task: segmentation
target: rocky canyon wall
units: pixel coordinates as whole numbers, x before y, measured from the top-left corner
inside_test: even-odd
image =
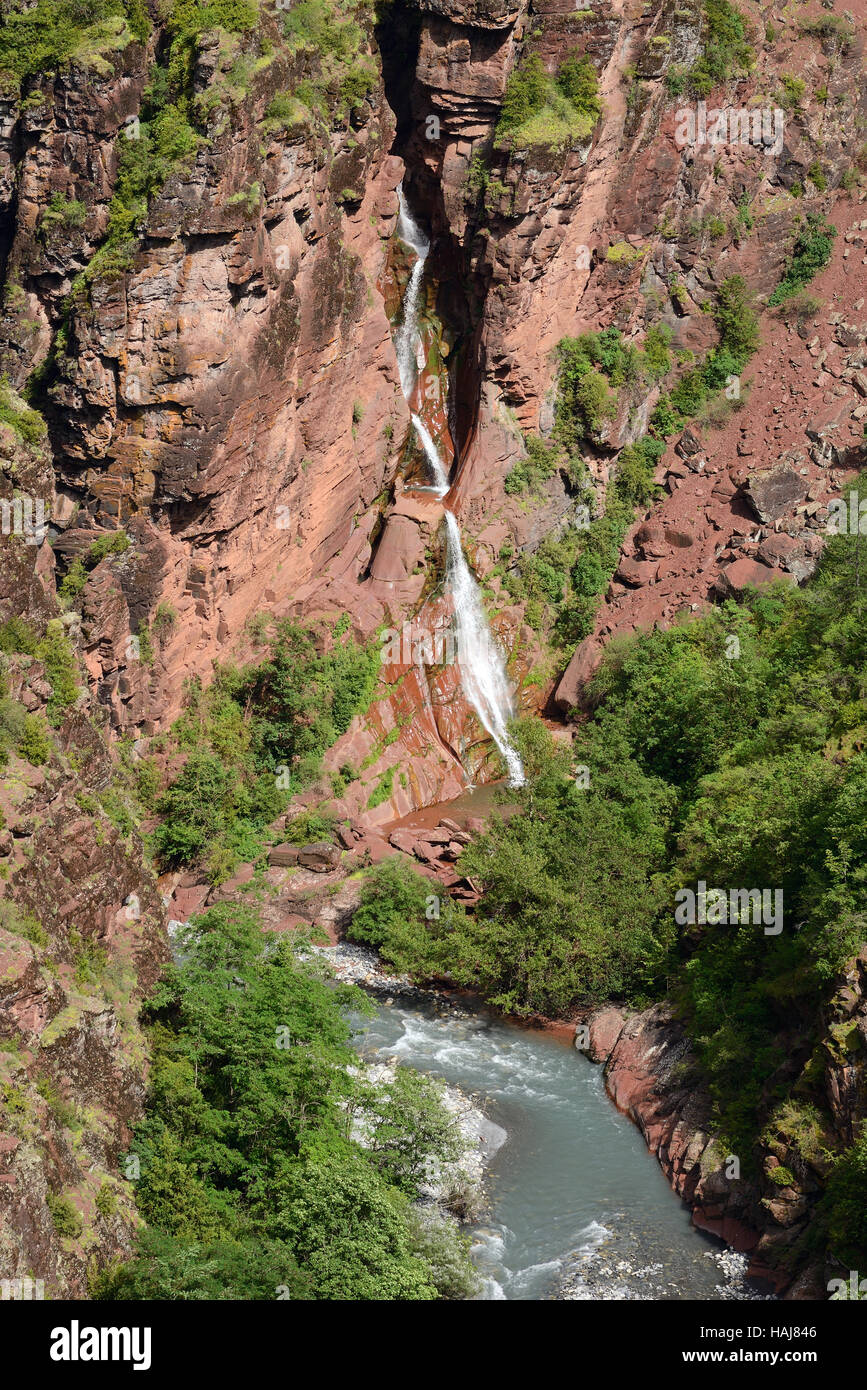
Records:
[[[618,327],[627,338],[660,321],[671,329],[675,350],[702,352],[716,337],[702,302],[726,276],[741,272],[761,295],[777,283],[799,211],[790,189],[806,183],[820,145],[825,206],[845,236],[858,227],[855,203],[838,195],[863,119],[862,32],[843,47],[797,33],[763,45],[759,7],[747,5],[758,61],[730,98],[746,107],[773,95],[781,71],[824,81],[828,96],[791,114],[781,149],[679,146],[667,76],[695,59],[707,35],[701,5],[618,3],[586,7],[430,0],[360,11],[364,94],[336,103],[321,56],[283,36],[280,12],[263,5],[245,32],[201,31],[187,58],[196,141],[139,211],[123,265],[107,254],[123,156],[176,42],[166,24],[91,63],[31,78],[4,99],[3,148],[6,280],[0,358],[15,387],[37,377],[58,480],[52,552],[60,575],[104,530],[123,526],[133,547],[91,568],[82,600],[81,641],[94,689],[116,729],[144,739],[170,726],[191,675],[207,680],[215,663],[255,655],[249,625],[258,612],[332,620],[345,611],[360,639],[413,616],[431,597],[431,560],[442,554],[439,509],[411,492],[414,459],[389,324],[404,271],[392,241],[400,179],[433,233],[428,307],[433,368],[449,386],[449,416],[434,419],[439,438],[460,455],[453,497],[524,707],[545,705],[562,661],[501,582],[502,570],[572,524],[573,500],[558,473],[528,503],[503,489],[529,434],[550,435],[558,340],[588,328]],[[847,359],[831,366],[838,324],[798,337],[791,324],[771,324],[750,401],[733,422],[683,461],[670,450],[659,471],[672,496],[652,513],[655,542],[630,535],[594,632],[580,647],[556,693],[560,711],[574,707],[606,634],[673,616],[748,577],[727,567],[734,558],[785,571],[791,541],[808,564],[813,543],[795,508],[822,505],[843,476],[827,470],[829,429],[842,467],[857,406],[862,332],[856,320]],[[406,774],[372,819],[378,821],[456,792],[468,770],[489,776],[489,747],[449,669],[427,678],[407,663],[385,668],[381,696],[333,755],[368,764],[342,809],[366,813],[370,790],[391,766]],[[496,134],[506,83],[517,62],[537,54],[552,73],[576,50],[587,54],[598,76],[602,116],[585,141],[523,149]],[[789,456],[806,483],[766,525],[789,538],[766,546],[745,492],[748,475]],[[655,394],[627,400],[585,460],[601,508],[619,449],[643,431]],[[862,259],[858,249],[828,277],[834,300],[857,302]],[[129,641],[169,611],[148,665]],[[772,413],[790,393],[804,404],[781,431]],[[306,82],[329,96],[315,111],[292,96]],[[745,201],[759,227],[748,237],[735,212]],[[805,391],[803,377],[821,355],[818,387]],[[73,225],[50,208],[82,207]]]
[[[636,1015],[610,1007],[594,1012],[580,1025],[577,1039],[593,1062],[604,1064],[605,1086],[614,1103],[635,1122],[676,1192],[689,1204],[696,1225],[719,1236],[750,1257],[749,1273],[788,1299],[825,1299],[830,1280],[848,1274],[822,1249],[820,1204],[831,1165],[830,1152],[850,1146],[867,1112],[864,1059],[867,1018],[865,1006],[865,953],[864,949],[846,970],[822,1014],[822,1041],[813,1054],[805,1056],[798,1029],[793,1026],[789,1041],[795,1095],[800,1081],[823,1094],[831,1127],[826,1133],[811,1133],[801,1117],[790,1127],[780,1118],[763,1133],[756,1155],[743,1165],[739,1156],[726,1153],[715,1136],[712,1109],[687,1036],[667,1006],[659,1005]]]

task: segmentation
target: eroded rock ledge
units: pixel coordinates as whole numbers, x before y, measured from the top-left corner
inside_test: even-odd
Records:
[[[807,1159],[798,1147],[775,1136],[769,1125],[751,1155],[732,1155],[715,1135],[711,1104],[700,1075],[697,1060],[682,1026],[666,1004],[659,1004],[637,1014],[609,1005],[588,1013],[576,1026],[576,1041],[593,1061],[604,1065],[605,1086],[612,1100],[637,1126],[675,1191],[691,1206],[694,1225],[717,1235],[750,1258],[746,1276],[764,1280],[786,1299],[825,1299],[828,1280],[840,1273],[836,1266],[811,1253],[806,1235],[815,1218],[827,1165],[820,1159]],[[864,1105],[863,1041],[867,1033],[867,949],[847,969],[828,1010],[827,1031],[821,1047],[825,1095],[841,1143],[845,1143],[853,1122],[852,1101],[858,1095]],[[777,1169],[792,1176],[791,1185],[783,1185],[772,1176]],[[739,1170],[730,1160],[740,1157]]]

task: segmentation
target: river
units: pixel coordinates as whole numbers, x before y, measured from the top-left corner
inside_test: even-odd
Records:
[[[489,1167],[486,1185],[489,1202],[483,1221],[473,1229],[473,1256],[483,1278],[483,1299],[538,1300],[550,1298],[713,1299],[755,1297],[741,1282],[744,1260],[690,1226],[689,1212],[670,1188],[634,1125],[617,1112],[604,1091],[602,1069],[554,1034],[518,1027],[484,1011],[471,1012],[446,1000],[378,1001],[376,1018],[357,1024],[356,1045],[368,1060],[392,1057],[449,1082],[478,1099],[487,1116],[507,1132]]]

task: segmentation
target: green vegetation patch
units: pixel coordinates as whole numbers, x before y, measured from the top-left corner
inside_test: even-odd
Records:
[[[317,960],[296,955],[288,938],[265,935],[253,911],[224,904],[206,912],[178,934],[178,965],[171,967],[149,1001],[147,1013],[152,1057],[145,1122],[137,1129],[132,1147],[142,1169],[134,1194],[147,1227],[138,1235],[133,1260],[105,1271],[93,1282],[92,1296],[111,1301],[153,1298],[416,1300],[471,1296],[477,1287],[466,1240],[452,1223],[421,1224],[413,1205],[429,1163],[452,1163],[464,1149],[452,1117],[443,1110],[438,1083],[400,1066],[391,1084],[372,1084],[358,1067],[344,1010],[370,1011],[365,997],[352,987],[331,984]]]
[[[164,866],[204,863],[215,882],[230,876],[238,862],[259,857],[265,827],[281,813],[291,795],[320,776],[322,754],[347,730],[354,715],[368,707],[381,672],[380,650],[375,641],[361,647],[340,621],[328,646],[313,627],[285,621],[280,624],[266,660],[244,668],[222,667],[206,692],[197,681],[188,687],[185,712],[172,730],[177,747],[189,755],[184,767],[155,803],[162,820],[152,836],[158,859]]]
[[[144,0],[38,0],[33,7],[4,13],[0,27],[0,71],[9,75],[19,83],[56,70],[71,63],[105,72],[109,69],[103,55],[122,49],[134,40],[145,41],[149,34],[151,26]]]
[[[825,220],[823,214],[810,212],[798,233],[782,280],[776,288],[768,301],[772,306],[781,304],[797,295],[830,261],[833,248],[833,241],[837,234],[836,228]]]
[[[703,34],[701,55],[685,75],[685,84],[691,94],[697,97],[705,97],[732,77],[750,73],[755,63],[755,57],[748,33],[747,22],[741,12],[727,0],[705,0],[703,7]]]
[[[10,427],[21,442],[36,447],[46,441],[46,425],[41,415],[25,403],[11,385],[5,374],[0,377],[0,422]]]
[[[602,109],[595,71],[587,56],[576,50],[566,60],[554,77],[549,76],[537,53],[524,58],[508,78],[496,135],[497,143],[507,143],[514,147],[535,146],[559,149],[587,140],[592,133]]]

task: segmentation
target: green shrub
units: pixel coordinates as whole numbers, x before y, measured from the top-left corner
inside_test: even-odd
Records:
[[[111,1219],[117,1212],[118,1199],[116,1190],[107,1182],[102,1182],[94,1200],[96,1209],[105,1220]]]
[[[817,159],[811,163],[807,170],[807,176],[813,183],[816,189],[820,193],[826,191],[827,187],[827,182],[820,163]]]
[[[18,742],[17,750],[20,756],[26,759],[32,766],[41,766],[47,764],[50,760],[53,749],[53,745],[44,722],[35,715],[27,715],[24,723],[24,727]]]
[[[390,767],[382,773],[368,799],[368,808],[372,809],[388,800],[392,793],[395,771],[394,767]]]
[[[509,495],[527,493],[536,494],[541,490],[547,480],[555,473],[558,463],[558,450],[539,437],[530,435],[525,437],[526,458],[518,460],[507,475],[504,482],[505,492]]]
[[[836,229],[832,224],[826,222],[822,214],[809,212],[796,238],[784,277],[767,302],[772,306],[781,304],[795,295],[823,269],[830,261]]]
[[[90,545],[87,552],[87,562],[90,567],[94,567],[109,555],[122,553],[128,549],[132,543],[124,530],[118,530],[105,533]]]
[[[749,72],[754,65],[754,55],[747,37],[746,23],[740,11],[726,0],[705,0],[703,7],[703,21],[702,51],[699,58],[688,71],[685,83],[695,97],[706,97],[718,86],[726,82],[731,76]]]
[[[72,561],[58,588],[58,595],[63,606],[71,606],[83,591],[87,582],[88,571],[81,557],[75,557]]]
[[[550,86],[550,80],[540,57],[532,53],[524,62],[515,67],[507,81],[501,109],[499,127],[502,131],[517,130],[543,109]]]
[[[77,681],[78,670],[73,651],[59,620],[51,619],[48,623],[45,637],[37,644],[36,657],[44,663],[46,677],[53,689],[47,705],[48,721],[56,728],[64,712],[77,698],[80,690]]]
[[[55,192],[42,212],[39,223],[40,233],[44,234],[54,228],[82,228],[86,220],[87,212],[86,205],[79,200],[67,200],[60,192]]]
[[[83,1230],[83,1221],[80,1214],[70,1199],[64,1195],[48,1192],[46,1196],[46,1202],[55,1230],[60,1237],[75,1240],[80,1236]]]
[[[7,654],[18,653],[29,655],[35,655],[38,643],[38,639],[34,630],[22,617],[13,616],[4,622],[0,623],[0,651]]]
[[[152,839],[159,862],[167,866],[209,861],[214,882],[228,878],[239,861],[260,857],[264,828],[277,817],[291,794],[319,776],[322,754],[347,730],[354,715],[367,708],[380,674],[379,647],[375,641],[362,648],[349,636],[343,623],[335,624],[330,646],[319,649],[315,629],[288,621],[280,622],[267,659],[243,669],[221,668],[207,693],[195,684],[188,690],[186,710],[173,731],[179,747],[191,754],[180,773],[155,803],[161,818]]]
[[[75,979],[78,986],[83,988],[99,984],[104,974],[108,959],[107,949],[91,938],[82,938],[78,932],[74,930],[70,934],[70,944],[73,950]]]
[[[311,810],[300,814],[287,823],[285,831],[286,838],[289,842],[301,845],[313,842],[333,840],[336,820],[333,815],[325,815]]]
[[[654,479],[655,469],[664,451],[664,443],[644,435],[634,445],[628,446],[621,451],[617,463],[616,488],[619,496],[631,507],[647,507],[660,493]]]
[[[49,943],[48,933],[36,917],[28,910],[8,898],[1,898],[0,903],[0,929],[25,938],[40,949],[45,949]]]
[[[394,929],[402,927],[407,921],[424,921],[429,885],[403,856],[397,855],[382,861],[367,873],[362,889],[360,903],[352,919],[350,933],[352,939],[380,948],[387,942]]]
[[[791,1171],[786,1167],[782,1165],[778,1165],[768,1171],[768,1177],[774,1184],[780,1187],[790,1187],[794,1185],[795,1179]]]
[[[781,103],[788,108],[794,109],[798,107],[806,89],[806,84],[804,80],[787,73],[783,73],[780,78],[782,90]]]
[[[837,1257],[854,1267],[863,1269],[867,1255],[867,1133],[862,1133],[858,1140],[836,1164],[827,1182],[827,1195],[823,1204],[828,1217],[831,1248]]]
[[[555,77],[549,76],[538,54],[527,55],[511,73],[507,82],[496,133],[497,142],[558,147],[589,137],[602,110],[595,70],[587,56],[576,49],[566,59]]]
[[[722,347],[742,366],[755,351],[759,344],[758,316],[754,306],[753,297],[743,276],[733,275],[724,280],[719,287],[717,301],[713,313],[714,321],[719,332]]]
[[[557,83],[563,93],[578,110],[598,118],[602,111],[602,104],[598,94],[598,83],[595,70],[587,55],[574,49],[561,66],[557,76]]]
[[[7,376],[4,374],[0,376],[0,422],[10,427],[23,443],[35,446],[45,442],[46,434],[46,427],[41,415],[24,402],[10,384]]]

